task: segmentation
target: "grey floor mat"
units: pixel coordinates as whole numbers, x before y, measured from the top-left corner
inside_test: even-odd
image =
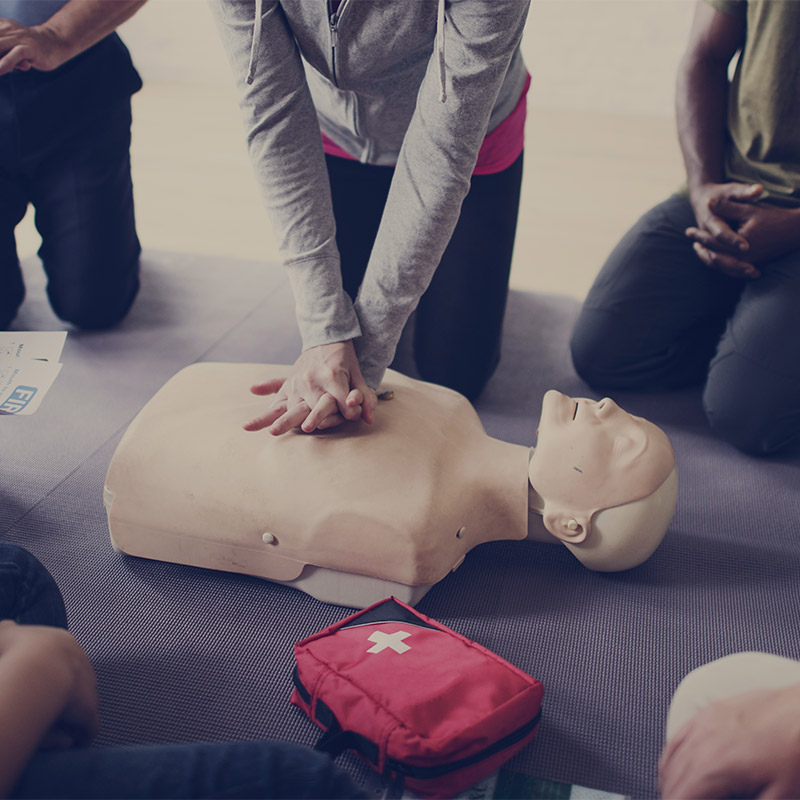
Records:
[[[110,333],[69,335],[63,357],[64,369],[35,416],[0,419],[0,536],[28,547],[53,571],[65,595],[73,630],[92,655],[99,676],[103,728],[99,744],[276,737],[309,744],[316,738],[313,726],[288,703],[293,642],[351,612],[347,609],[324,605],[296,591],[251,578],[122,557],[110,548],[102,502],[102,479],[119,437],[140,406],[176,371],[197,360],[291,362],[300,349],[290,292],[281,269],[263,264],[151,252],[144,258],[143,291],[128,321]],[[622,406],[659,423],[669,433],[677,453],[680,487],[677,513],[665,542],[645,565],[622,574],[590,574],[559,546],[508,542],[483,545],[469,554],[463,566],[426,595],[419,609],[486,646],[543,680],[546,691],[543,723],[538,738],[512,761],[511,767],[529,774],[642,797],[654,797],[657,760],[669,697],[683,674],[707,660],[749,648],[800,658],[799,459],[753,460],[713,438],[706,428],[697,391],[661,395],[614,395]],[[543,392],[549,388],[595,397],[572,372],[566,342],[579,305],[569,298],[512,293],[509,303],[503,361],[477,407],[489,434],[520,444],[532,444]],[[24,264],[30,292],[15,329],[59,329],[47,305],[37,261]],[[400,347],[397,365],[408,364],[408,341]],[[352,759],[344,762],[359,776],[365,770]]]

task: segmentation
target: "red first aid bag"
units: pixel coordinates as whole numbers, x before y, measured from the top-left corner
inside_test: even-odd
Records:
[[[450,798],[494,772],[533,738],[539,726],[543,688],[542,683],[483,647],[418,612],[392,597],[349,617],[295,644],[296,667],[291,702],[303,710],[325,732],[316,747],[335,756],[347,749],[356,752],[390,782],[404,782],[405,788],[425,798]]]

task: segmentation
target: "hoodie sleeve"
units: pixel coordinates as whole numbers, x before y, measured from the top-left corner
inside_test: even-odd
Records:
[[[355,343],[361,369],[368,384],[376,388],[393,357],[402,329],[431,280],[456,225],[494,105],[509,66],[521,39],[529,7],[529,0],[448,0],[444,34],[446,102],[441,99],[439,54],[434,50],[419,92],[416,108],[405,136],[372,254],[355,306],[363,336]]]
[[[351,301],[343,289],[330,191],[318,123],[296,42],[277,0],[210,0],[221,38],[237,80],[241,85],[240,106],[244,116],[248,150],[269,216],[278,235],[281,255],[287,269],[295,300],[296,314],[304,349],[328,343],[353,339],[360,335],[359,323]],[[261,29],[255,24],[257,14],[261,15]],[[258,69],[251,70],[251,52]]]

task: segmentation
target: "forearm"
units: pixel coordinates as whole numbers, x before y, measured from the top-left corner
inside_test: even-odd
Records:
[[[741,14],[723,13],[702,0],[698,0],[687,49],[678,69],[676,93],[676,112],[679,140],[685,164],[690,193],[700,185],[725,182],[724,160],[728,134],[727,119],[730,87],[728,77],[728,68],[735,55],[744,45],[746,37],[746,18]]]
[[[66,704],[72,681],[70,665],[55,652],[43,654],[39,644],[19,641],[6,650],[0,650],[0,770],[0,797],[6,797],[44,736],[48,732]]]
[[[37,28],[54,42],[58,46],[60,63],[64,63],[98,42],[131,17],[147,0],[70,0],[48,20]]]
[[[727,75],[727,65],[711,61],[698,55],[686,54],[678,73],[676,100],[676,115],[679,140],[690,190],[706,183],[720,183],[724,181],[724,156],[726,141],[728,96],[729,86]]]

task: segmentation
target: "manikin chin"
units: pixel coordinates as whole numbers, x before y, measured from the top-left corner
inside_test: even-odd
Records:
[[[550,391],[545,394],[535,449],[489,438],[471,404],[456,392],[389,371],[380,389],[393,391],[393,400],[379,403],[374,424],[348,423],[320,434],[293,432],[280,436],[242,430],[243,423],[263,412],[264,399],[249,394],[248,386],[287,374],[285,365],[201,363],[180,371],[147,403],[128,428],[113,457],[106,477],[105,496],[112,544],[129,555],[254,575],[292,586],[326,602],[362,607],[390,595],[413,604],[458,566],[473,547],[489,541],[527,539],[565,545],[588,569],[615,572],[644,562],[661,542],[674,512],[677,490],[674,454],[666,435],[649,421],[627,414],[608,398],[597,402]]]

